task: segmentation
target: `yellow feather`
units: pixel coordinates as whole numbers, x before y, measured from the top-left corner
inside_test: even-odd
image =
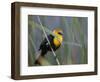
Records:
[[[61,45],[62,41],[63,41],[63,37],[61,35],[57,35],[57,37],[55,37],[53,41],[55,46],[57,46]]]
[[[55,36],[53,40],[55,46],[60,46],[63,40],[63,36],[58,33],[63,31],[62,30],[57,28],[58,29],[53,30],[53,32]]]

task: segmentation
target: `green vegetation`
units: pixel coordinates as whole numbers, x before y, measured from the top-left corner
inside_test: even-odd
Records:
[[[52,29],[58,27],[62,29],[64,33],[64,40],[62,45],[61,48],[58,49],[55,53],[61,65],[79,64],[86,64],[87,62],[87,46],[88,48],[87,43],[88,42],[87,39],[88,34],[87,31],[87,18],[83,17],[85,18],[79,17],[62,17],[48,16],[50,17],[46,16],[39,16],[38,17],[40,17],[40,23],[38,19],[37,16],[35,16],[29,15],[28,18],[28,62],[29,66],[34,66],[34,62],[36,58],[38,52],[39,46],[41,42],[45,36],[43,32],[43,30],[44,29],[46,33],[46,34],[50,34],[54,35],[52,33]],[[45,58],[41,58],[42,62],[41,60],[41,65],[57,65],[57,62],[52,52],[48,52],[46,56],[45,54]],[[43,27],[43,28],[42,30],[42,25]]]

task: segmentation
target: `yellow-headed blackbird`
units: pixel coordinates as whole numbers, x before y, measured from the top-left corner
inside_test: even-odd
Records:
[[[42,56],[42,57],[47,54],[48,51],[52,51],[51,49],[52,47],[53,51],[56,51],[61,45],[63,40],[63,31],[61,29],[57,28],[53,30],[53,35],[51,34],[50,35],[47,35],[47,38],[44,38],[44,40],[41,43],[40,45],[39,51],[41,51],[40,56]],[[38,59],[36,59],[35,64],[37,64],[38,63]],[[50,41],[48,42],[48,40]],[[55,35],[53,36],[53,35]],[[48,38],[48,39],[47,39]]]

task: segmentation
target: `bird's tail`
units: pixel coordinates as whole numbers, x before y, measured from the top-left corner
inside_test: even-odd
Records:
[[[50,64],[46,59],[44,56],[44,55],[41,54],[41,51],[39,51],[38,54],[35,55],[37,56],[35,61],[34,64],[35,65],[42,65],[42,66],[46,65],[50,65]]]
[[[36,64],[40,64],[39,60],[41,56],[41,51],[38,51],[36,54],[36,59],[34,63],[36,66]]]
[[[38,60],[39,59],[35,60],[34,64],[38,64]]]

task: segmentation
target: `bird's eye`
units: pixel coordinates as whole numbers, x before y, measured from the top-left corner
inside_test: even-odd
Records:
[[[62,32],[58,32],[58,34],[63,35],[63,33]]]

